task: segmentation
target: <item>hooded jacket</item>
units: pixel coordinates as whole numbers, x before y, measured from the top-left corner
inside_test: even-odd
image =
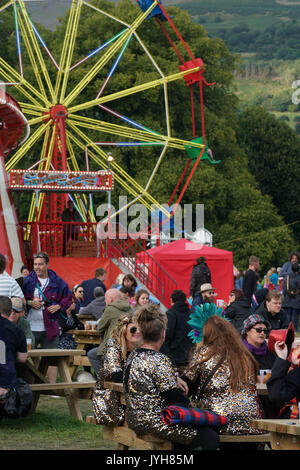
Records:
[[[58,304],[61,308],[65,308],[65,303],[72,298],[72,294],[66,282],[61,278],[52,270],[48,269],[48,274],[49,282],[43,293],[49,306]],[[59,335],[59,324],[58,320],[59,316],[59,312],[52,314],[47,310],[47,305],[44,305],[43,314],[43,318],[48,341],[52,341],[55,337]],[[41,285],[34,270],[24,279],[23,287],[22,288],[26,301],[33,300],[34,293],[37,284]]]
[[[99,346],[97,351],[97,355],[101,355],[108,339],[110,338],[113,331],[120,317],[127,314],[133,312],[132,308],[127,300],[118,300],[108,305],[105,309],[98,325],[98,329],[100,332],[101,338],[101,342]]]

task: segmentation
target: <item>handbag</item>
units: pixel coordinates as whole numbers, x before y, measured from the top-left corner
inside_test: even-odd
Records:
[[[286,284],[287,290],[287,294],[291,297],[293,298],[297,296],[299,293],[300,292],[299,289],[295,290],[290,290],[289,287],[289,274],[287,277],[287,286]]]

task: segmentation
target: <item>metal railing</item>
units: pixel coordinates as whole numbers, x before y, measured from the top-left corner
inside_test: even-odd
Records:
[[[50,257],[58,257],[67,256],[79,258],[84,257],[112,258],[120,263],[130,272],[166,307],[170,307],[170,297],[173,290],[177,289],[177,283],[147,251],[146,247],[147,239],[134,239],[124,235],[124,234],[118,225],[114,238],[100,239],[97,235],[97,223],[89,222],[48,222],[21,222],[20,224],[23,230],[23,239],[25,242],[25,251],[29,266],[31,266],[31,261],[34,253],[41,251],[47,252]]]

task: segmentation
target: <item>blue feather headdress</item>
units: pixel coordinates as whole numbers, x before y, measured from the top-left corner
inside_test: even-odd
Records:
[[[187,335],[192,339],[193,343],[200,343],[203,339],[203,330],[205,322],[212,316],[216,315],[228,320],[223,314],[223,308],[217,308],[214,303],[206,303],[196,307],[194,312],[190,314],[190,319],[187,323],[193,328]]]

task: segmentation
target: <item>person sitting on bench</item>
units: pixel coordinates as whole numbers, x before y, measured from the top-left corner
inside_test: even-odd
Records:
[[[122,425],[124,418],[124,407],[120,404],[119,393],[114,391],[110,390],[104,388],[104,381],[110,381],[122,383],[123,377],[123,372],[125,365],[126,359],[129,354],[136,346],[140,339],[140,335],[132,319],[134,313],[130,312],[128,314],[121,317],[118,322],[111,336],[106,343],[101,356],[97,383],[96,383],[92,398],[93,411],[97,424],[114,425]]]
[[[176,371],[170,358],[159,351],[165,339],[167,320],[166,314],[162,312],[157,305],[151,303],[139,308],[134,317],[134,321],[142,335],[142,344],[133,351],[128,358],[124,375],[124,390],[126,405],[126,420],[129,428],[134,430],[137,435],[149,434],[172,442],[175,449],[193,449],[201,447],[202,449],[213,450],[217,449],[219,445],[219,438],[217,433],[211,428],[207,426],[196,427],[176,424],[169,426],[162,420],[161,411],[171,405],[177,405],[189,408],[190,401],[178,387]]]

